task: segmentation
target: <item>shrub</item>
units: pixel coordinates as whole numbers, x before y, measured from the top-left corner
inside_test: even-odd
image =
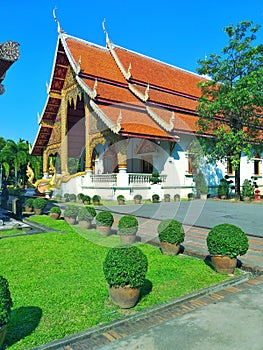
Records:
[[[118,233],[121,234],[131,234],[135,235],[137,233],[138,229],[138,221],[136,217],[130,215],[126,215],[122,217],[121,217],[118,223]]]
[[[33,208],[38,209],[42,209],[42,211],[45,207],[47,202],[46,203],[46,199],[39,197],[37,199],[36,197],[33,201]]]
[[[171,195],[170,194],[166,194],[165,193],[164,198],[166,198],[170,199]]]
[[[69,194],[69,195],[68,199],[69,197],[69,201],[74,202],[76,201],[76,195],[74,194]]]
[[[175,244],[179,244],[183,242],[185,237],[185,235],[183,227],[181,223],[176,220],[172,219],[166,219],[162,221],[158,225],[157,229],[160,241]]]
[[[91,200],[90,196],[87,195],[83,195],[82,200],[83,204],[85,202],[89,202],[89,204]]]
[[[192,192],[187,194],[188,199],[193,199],[194,198],[194,194]]]
[[[28,198],[25,203],[25,206],[32,208],[33,208],[33,204],[34,198]]]
[[[174,197],[174,201],[180,201],[180,195],[179,194],[175,194]]]
[[[158,171],[153,171],[151,176],[149,180],[150,180],[151,184],[157,184],[163,181],[160,179],[160,176]]]
[[[146,255],[138,248],[135,246],[125,245],[127,246],[122,246],[111,248],[108,252],[103,265],[103,269],[106,280],[109,286],[119,287],[123,287],[128,285],[132,288],[137,288],[141,287],[144,283],[148,267],[148,263]]]
[[[160,198],[158,194],[153,194],[152,197],[152,201],[159,201]]]
[[[136,200],[142,200],[142,195],[138,194],[136,194],[133,199]]]
[[[207,245],[208,250],[211,255],[227,255],[231,258],[235,257],[239,255],[244,255],[247,251],[249,247],[248,243],[248,239],[246,235],[242,230],[242,229],[234,225],[230,224],[219,224],[211,229],[208,234],[206,239]]]
[[[96,215],[96,212],[94,208],[92,207],[85,206],[85,207],[80,208],[78,214],[78,220],[83,221],[89,221],[93,220]]]
[[[0,328],[4,325],[8,323],[11,311],[11,309],[13,305],[11,294],[10,294],[8,282],[4,277],[0,276]]]
[[[208,187],[204,176],[202,172],[200,171],[199,171],[194,178],[194,180],[196,188],[197,195],[198,197],[202,194],[207,194],[208,192]]]
[[[102,226],[112,226],[112,225],[114,221],[113,215],[110,212],[106,211],[102,211],[98,213],[96,217],[96,221],[97,225]]]
[[[60,207],[56,206],[54,206],[50,208],[50,213],[52,213],[61,214],[61,210]]]
[[[248,197],[253,198],[254,196],[254,187],[251,181],[252,180],[245,179],[242,186],[242,190],[241,193],[243,197]]]
[[[70,198],[69,197],[69,193],[65,193],[63,197],[66,199]]]
[[[118,201],[124,201],[125,199],[126,198],[122,195],[118,195],[117,198]]]
[[[70,205],[66,206],[66,207],[64,211],[64,217],[69,217],[76,218],[78,215],[79,208],[77,206],[73,205]]]
[[[229,196],[229,182],[224,178],[222,179],[220,179],[220,183],[218,187],[218,195],[221,199],[222,196],[225,196],[227,199]]]
[[[77,196],[77,199],[81,201],[83,201],[84,194],[83,193],[79,193]]]
[[[98,195],[94,195],[92,199],[93,203],[95,202],[96,204],[96,202],[99,203],[101,199],[102,198]]]

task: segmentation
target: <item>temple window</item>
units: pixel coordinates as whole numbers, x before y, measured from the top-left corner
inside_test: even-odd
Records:
[[[256,176],[260,176],[260,168],[261,158],[260,154],[256,153],[253,159],[254,165],[254,175]]]

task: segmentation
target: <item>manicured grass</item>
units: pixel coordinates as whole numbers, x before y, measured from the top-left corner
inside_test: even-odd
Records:
[[[90,327],[108,322],[126,315],[170,300],[193,291],[226,280],[228,276],[217,274],[208,266],[203,261],[182,255],[174,257],[163,256],[158,248],[138,243],[138,245],[148,257],[149,266],[142,298],[135,308],[125,311],[112,304],[108,297],[108,292],[102,268],[105,257],[110,246],[115,246],[119,244],[119,236],[102,237],[94,230],[85,231],[76,226],[71,227],[62,220],[55,221],[46,216],[31,217],[33,220],[52,227],[63,233],[53,232],[27,236],[6,238],[1,240],[1,253],[0,268],[1,274],[8,280],[14,304],[6,341],[10,349],[29,349],[59,338],[81,331]]]
[[[7,236],[11,236],[19,234],[21,234],[25,233],[25,231],[21,229],[9,229],[5,230],[0,230],[0,237]]]

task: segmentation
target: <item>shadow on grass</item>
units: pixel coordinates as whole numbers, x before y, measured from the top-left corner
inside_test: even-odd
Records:
[[[139,300],[140,299],[147,295],[152,291],[153,285],[151,281],[147,279],[145,279],[143,286],[141,288],[140,292],[140,296]]]
[[[5,345],[10,346],[14,344],[32,333],[37,327],[39,323],[42,316],[42,309],[38,307],[32,306],[26,307],[21,307],[12,311],[11,314],[11,318],[9,323],[5,340]]]

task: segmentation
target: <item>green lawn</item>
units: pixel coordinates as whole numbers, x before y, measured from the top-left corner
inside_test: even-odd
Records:
[[[6,341],[10,349],[29,349],[59,338],[81,331],[93,326],[109,322],[123,316],[170,300],[193,291],[226,280],[228,276],[217,274],[201,260],[196,259],[181,255],[175,257],[163,256],[158,248],[149,245],[137,243],[148,258],[149,266],[142,298],[135,308],[125,311],[114,305],[109,301],[107,288],[102,269],[104,259],[110,246],[114,246],[120,243],[118,236],[101,237],[95,230],[82,230],[77,226],[70,227],[63,220],[53,221],[47,216],[38,216],[31,219],[52,227],[63,233],[54,232],[1,239],[1,251],[0,270],[2,275],[8,279],[14,305]]]

